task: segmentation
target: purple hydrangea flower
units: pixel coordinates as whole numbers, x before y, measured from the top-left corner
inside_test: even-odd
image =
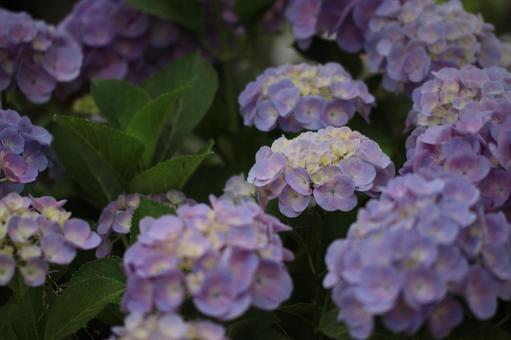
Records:
[[[363,47],[365,34],[368,29],[369,21],[378,7],[384,0],[341,0],[337,1],[325,0],[290,0],[289,4],[286,10],[286,16],[291,26],[294,35],[297,40],[300,47],[307,48],[310,44],[313,37],[317,35],[333,35],[341,48],[349,52],[357,52]]]
[[[394,165],[388,156],[384,154],[375,142],[357,132],[345,127],[338,128],[328,127],[315,132],[305,132],[293,139],[289,140],[285,137],[278,138],[271,147],[263,146],[256,155],[256,162],[248,174],[248,182],[255,185],[259,201],[264,207],[269,200],[278,198],[280,212],[289,217],[295,217],[299,215],[310,205],[316,204],[326,211],[350,211],[357,205],[356,192],[362,192],[372,196],[378,193],[381,185],[385,184],[394,174]]]
[[[18,88],[29,101],[39,104],[47,102],[51,97],[56,86],[60,83],[66,84],[78,77],[82,65],[83,55],[79,46],[69,34],[42,21],[35,20],[26,13],[13,13],[0,8],[0,92]]]
[[[407,160],[400,173],[404,173],[420,171],[432,174],[446,171],[458,175],[464,176],[479,187],[486,209],[499,209],[508,205],[511,192],[511,132],[511,119],[508,114],[510,105],[506,88],[511,78],[509,73],[500,68],[479,69],[469,65],[461,70],[451,69],[442,69],[429,81],[414,91],[414,108],[408,121],[413,125],[418,125],[407,140]]]
[[[100,258],[109,255],[111,251],[112,245],[116,240],[130,232],[133,214],[139,206],[141,197],[147,199],[160,203],[165,204],[175,209],[182,205],[189,204],[195,204],[195,201],[186,197],[182,192],[175,190],[171,190],[165,194],[151,195],[129,194],[122,194],[114,201],[109,203],[103,210],[99,218],[97,229],[98,234],[102,237],[102,241],[96,252],[96,256]]]
[[[98,234],[91,230],[90,226],[83,220],[71,218],[71,214],[62,208],[66,201],[57,201],[52,197],[46,196],[38,198],[23,197],[15,193],[11,193],[0,200],[0,218],[1,222],[0,231],[0,285],[8,285],[17,267],[28,286],[39,286],[44,283],[50,264],[66,265],[72,262],[78,250],[86,250],[96,248],[101,240]]]
[[[251,201],[243,201],[236,203],[228,199],[218,199],[210,197],[211,207],[205,204],[185,205],[178,208],[176,216],[169,215],[158,218],[144,218],[140,224],[140,234],[136,243],[125,252],[124,259],[124,268],[127,275],[127,289],[123,299],[123,308],[131,313],[148,313],[152,311],[175,312],[180,307],[185,295],[190,295],[195,306],[204,314],[222,320],[234,319],[242,314],[252,305],[265,310],[273,310],[291,295],[292,282],[283,262],[293,259],[292,253],[283,247],[278,233],[290,229],[275,218],[264,213],[256,203]]]
[[[32,124],[29,118],[25,116],[20,116],[17,112],[10,110],[0,110],[0,168],[1,172],[0,197],[3,197],[10,192],[21,192],[24,183],[29,183],[35,181],[39,173],[47,169],[51,164],[49,147],[52,141],[52,137],[46,129]]]
[[[176,25],[153,16],[148,15],[130,6],[123,0],[107,0],[103,1],[87,0],[81,0],[74,7],[72,11],[62,22],[59,26],[71,34],[82,47],[84,55],[84,63],[81,76],[73,86],[78,89],[81,84],[93,78],[114,79],[124,79],[138,83],[142,81],[155,71],[164,66],[173,60],[193,52],[198,44],[185,31]]]
[[[113,334],[108,340],[135,340],[156,339],[179,340],[226,340],[227,338],[223,327],[212,322],[203,320],[184,321],[182,317],[177,314],[167,313],[156,315],[145,315],[133,313],[129,315],[125,318],[124,326],[117,326],[112,328]]]
[[[364,119],[368,120],[371,108],[374,104],[374,97],[369,93],[366,85],[361,81],[353,80],[350,74],[338,64],[329,63],[324,65],[310,65],[306,64],[288,65],[268,69],[254,81],[249,83],[238,99],[245,126],[255,125],[260,131],[269,131],[279,126],[283,131],[294,132],[304,130],[316,130],[329,126],[341,127],[345,125],[357,111]]]
[[[383,323],[390,331],[412,335],[423,325],[427,324],[431,335],[436,338],[445,337],[463,321],[463,309],[461,300],[465,301],[473,314],[479,319],[487,319],[495,315],[498,298],[509,299],[509,295],[501,292],[511,285],[511,225],[502,212],[486,213],[482,209],[479,190],[465,178],[444,173],[437,177],[410,174],[392,179],[382,191],[380,198],[369,201],[364,209],[359,210],[356,222],[349,229],[347,238],[333,242],[327,251],[326,260],[328,271],[323,283],[326,288],[332,288],[332,298],[341,311],[338,318],[347,324],[352,337],[364,339],[371,335],[376,317],[380,316]]]
[[[509,88],[511,81],[511,74],[504,69],[495,67],[481,69],[471,65],[459,69],[451,68],[444,68],[431,74],[430,79],[421,86],[415,89],[413,93],[413,109],[409,116],[407,124],[411,128],[417,126],[425,128],[432,126],[451,124],[455,123],[456,130],[465,133],[478,133],[489,120],[502,120],[508,115],[508,111],[511,104],[511,92]]]
[[[461,67],[467,65],[479,65],[483,67],[498,66],[501,61],[501,44],[493,32],[493,26],[484,22],[482,17],[466,12],[459,0],[451,0],[440,5],[431,0],[410,0],[406,1],[384,0],[371,17],[365,37],[364,49],[367,55],[367,63],[372,72],[381,72],[384,76],[383,85],[390,91],[413,88],[425,81],[431,72],[444,67]]]

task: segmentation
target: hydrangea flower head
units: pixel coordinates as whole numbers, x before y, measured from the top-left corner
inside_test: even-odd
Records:
[[[171,313],[163,313],[161,314],[154,314],[145,316],[141,314],[131,314],[126,317],[124,326],[118,327],[113,327],[114,335],[109,338],[109,340],[144,340],[148,339],[185,340],[226,340],[227,338],[223,327],[209,321],[197,320],[185,322],[180,315]]]
[[[129,233],[131,228],[132,220],[135,211],[139,206],[141,198],[147,199],[167,205],[175,209],[182,205],[189,204],[195,204],[195,201],[186,197],[181,191],[171,190],[168,193],[153,195],[127,194],[122,194],[114,201],[109,203],[103,210],[99,218],[97,229],[98,234],[102,237],[102,241],[96,252],[96,257],[103,257],[110,254],[112,245],[117,239]]]
[[[451,0],[440,5],[431,0],[410,0],[406,1],[392,0],[384,0],[374,13],[369,23],[369,28],[366,34],[364,47],[367,55],[367,64],[372,71],[384,73],[383,85],[390,91],[413,88],[425,81],[431,72],[444,67],[454,67],[458,68],[468,65],[478,65],[482,67],[498,66],[501,61],[501,44],[493,32],[493,26],[484,22],[482,17],[466,12],[459,0]]]
[[[113,79],[125,79],[135,82],[141,82],[156,70],[173,60],[192,52],[197,44],[179,27],[169,22],[146,14],[128,5],[126,0],[106,0],[102,1],[90,0],[81,0],[74,7],[72,11],[62,22],[60,26],[72,34],[82,47],[85,56],[82,77],[74,86],[79,87],[82,81],[94,78]]]
[[[74,39],[67,33],[43,22],[35,20],[26,13],[15,13],[0,9],[0,92],[12,89],[19,89],[29,101],[39,104],[47,102],[51,97],[54,90],[58,83],[67,83],[77,78],[79,74],[83,59],[82,51]]]
[[[290,0],[288,7],[286,11],[286,16],[291,26],[293,33],[301,48],[307,48],[315,35],[333,35],[341,48],[352,53],[359,51],[364,46],[364,37],[368,27],[370,19],[383,0],[340,0],[336,1],[326,0]]]
[[[297,132],[303,130],[316,130],[329,126],[341,127],[345,125],[357,111],[368,121],[371,108],[374,103],[374,97],[368,92],[368,88],[362,81],[354,80],[339,64],[333,63],[322,65],[310,65],[306,64],[286,65],[268,69],[254,81],[249,83],[238,99],[245,126],[253,125],[261,131],[268,131],[274,129],[278,126],[284,131]]]
[[[292,253],[283,247],[278,233],[290,229],[272,216],[265,214],[256,203],[248,201],[237,204],[229,200],[211,197],[211,206],[205,204],[185,205],[178,208],[176,216],[168,215],[156,219],[147,217],[140,222],[140,234],[136,243],[125,252],[124,259],[124,268],[127,275],[127,289],[123,299],[123,308],[130,313],[175,312],[181,306],[186,295],[191,296],[193,303],[201,313],[222,320],[230,320],[242,314],[252,305],[265,310],[273,310],[291,295],[292,282],[283,262],[292,259]]]
[[[463,299],[477,319],[487,319],[495,315],[498,298],[507,300],[511,299],[511,251],[510,244],[511,226],[502,213],[483,213],[479,203],[479,191],[466,178],[446,175],[432,179],[414,173],[390,180],[379,199],[370,200],[364,209],[359,210],[357,220],[350,228],[346,239],[334,241],[329,247],[326,257],[328,273],[323,282],[325,287],[332,288],[332,299],[341,310],[337,318],[346,323],[353,338],[368,339],[374,327],[375,318],[379,316],[386,328],[397,333],[414,334],[421,326],[426,324],[432,336],[438,338],[447,336],[463,320]]]
[[[12,110],[0,110],[0,168],[1,172],[0,197],[4,196],[9,192],[14,191],[18,192],[22,190],[24,183],[29,183],[35,181],[39,173],[47,169],[50,164],[49,157],[49,146],[52,141],[52,137],[46,129],[32,124],[29,118],[25,116],[21,116],[16,112]]]
[[[87,223],[81,219],[71,218],[71,214],[62,208],[66,201],[58,201],[48,196],[37,198],[24,197],[15,193],[11,193],[0,200],[0,285],[7,285],[18,268],[27,286],[39,286],[44,283],[50,264],[66,265],[72,262],[78,250],[92,249],[98,246],[100,242],[100,236],[92,231]]]
[[[377,143],[359,133],[346,127],[336,128],[329,127],[315,132],[304,132],[294,139],[288,140],[285,136],[275,140],[271,147],[264,146],[256,153],[256,163],[249,172],[248,181],[256,186],[260,203],[264,205],[269,200],[278,198],[280,212],[289,217],[295,217],[299,215],[309,206],[315,203],[327,211],[351,211],[357,204],[356,192],[362,192],[372,196],[378,192],[381,185],[385,184],[394,174],[394,165],[388,156],[383,153]]]
[[[408,120],[408,126],[417,126],[426,128],[432,126],[456,123],[457,131],[468,133],[477,133],[483,126],[487,122],[493,118],[501,120],[504,116],[509,115],[509,110],[511,106],[511,74],[502,68],[494,67],[481,69],[471,65],[459,69],[451,68],[444,68],[431,74],[431,78],[413,91],[413,108]]]
[[[404,173],[420,171],[432,174],[446,172],[465,177],[472,183],[479,187],[486,209],[492,210],[501,208],[507,205],[511,191],[511,137],[511,118],[509,114],[511,106],[507,89],[511,80],[511,75],[503,69],[497,68],[479,69],[473,66],[467,66],[460,70],[445,68],[435,73],[431,79],[414,91],[414,109],[410,115],[409,124],[418,126],[407,139],[407,160],[400,173]]]

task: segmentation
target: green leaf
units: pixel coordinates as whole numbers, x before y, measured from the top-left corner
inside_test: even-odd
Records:
[[[135,211],[131,223],[130,233],[129,240],[129,244],[133,244],[136,240],[140,231],[139,230],[139,224],[141,219],[147,216],[154,217],[156,218],[168,214],[174,214],[175,210],[171,207],[167,205],[163,204],[150,200],[142,198],[140,202],[139,207]]]
[[[75,273],[66,285],[67,286],[49,307],[44,335],[44,339],[49,340],[58,340],[67,337],[86,325],[86,323],[95,317],[107,306],[112,303],[118,303],[125,287],[124,281],[121,275],[118,266],[120,262],[119,258],[111,257],[91,262],[84,265]]]
[[[101,206],[115,199],[124,189],[125,185],[136,171],[138,162],[143,152],[144,148],[140,141],[118,130],[113,129],[101,124],[95,123],[74,117],[64,116],[55,116],[57,127],[54,132],[54,145],[60,160],[66,169],[68,174],[73,178],[93,204]]]
[[[168,19],[190,29],[200,36],[204,30],[205,14],[205,7],[199,1],[185,0],[128,0],[128,3],[137,8],[145,12]]]
[[[335,307],[324,314],[317,329],[319,331],[325,335],[331,338],[338,340],[347,340],[351,339],[347,329],[343,323],[337,320],[338,311]]]
[[[122,325],[124,322],[124,314],[119,310],[119,306],[116,304],[108,304],[97,316],[96,318],[103,323],[110,326],[115,325]]]
[[[466,320],[463,324],[454,330],[445,340],[475,340],[482,339],[503,340],[507,340],[511,339],[509,331],[504,328],[498,326],[484,321],[474,320],[470,321]]]
[[[197,125],[205,115],[212,103],[218,86],[218,82],[217,75],[213,67],[208,63],[198,54],[195,54],[176,61],[168,65],[146,81],[143,85],[146,90],[154,97],[178,89],[184,89],[176,112],[173,116],[171,121],[172,129],[163,150],[163,156],[165,156],[171,148],[176,149],[178,143],[188,135]]]
[[[39,332],[39,325],[38,321],[44,312],[43,307],[43,292],[42,287],[36,287],[34,288],[26,286],[22,277],[18,271],[9,285],[13,293],[8,303],[16,305],[18,313],[11,316],[10,326],[15,334],[17,339],[22,340],[36,340],[40,339]],[[15,312],[15,310],[10,311]]]
[[[131,121],[133,115],[143,107],[150,99],[150,95],[143,89],[126,81],[118,80],[103,80],[97,79],[92,82],[91,92],[95,102],[101,112],[108,120],[112,126],[119,128],[125,129]]]
[[[296,304],[288,305],[284,305],[278,308],[277,312],[285,313],[299,319],[302,324],[307,324],[313,327],[314,319],[314,315],[316,311],[316,306],[311,303],[305,303],[301,302]]]
[[[4,305],[0,306],[0,334],[3,334],[4,329],[11,326],[20,316],[21,310],[20,312],[20,307],[14,303],[9,303]]]
[[[254,309],[251,309],[241,317],[231,322],[227,326],[227,334],[229,339],[237,339],[256,340],[271,339],[273,340],[282,339],[282,335],[275,331],[274,326],[279,323],[279,319],[272,313]]]
[[[235,6],[234,8],[236,13],[240,19],[240,21],[246,24],[246,25],[250,25],[257,21],[258,17],[262,15],[267,8],[273,3],[273,0],[252,0],[248,1],[244,0],[236,0]]]
[[[90,279],[90,277],[103,277],[112,279],[116,280],[121,283],[124,283],[125,279],[124,275],[121,269],[122,261],[120,257],[115,256],[111,256],[100,259],[93,260],[83,264],[72,276],[70,280],[66,284],[66,286],[70,286]]]
[[[130,191],[146,194],[155,194],[165,192],[171,189],[181,189],[196,170],[205,158],[212,154],[211,150],[213,145],[212,140],[208,145],[196,154],[192,155],[183,155],[177,156],[169,160],[164,161],[134,177],[129,186]]]
[[[153,157],[161,135],[166,123],[169,121],[169,118],[176,113],[176,102],[183,90],[181,88],[176,90],[162,95],[155,99],[150,101],[134,114],[130,122],[126,128],[126,132],[143,142],[145,147],[142,159],[143,164],[149,164]]]

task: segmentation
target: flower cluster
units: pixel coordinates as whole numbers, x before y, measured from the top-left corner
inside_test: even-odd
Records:
[[[100,242],[100,237],[90,229],[89,225],[81,219],[71,218],[71,214],[62,208],[66,201],[58,201],[51,197],[47,196],[36,198],[23,197],[15,193],[11,193],[0,200],[0,285],[7,285],[14,274],[17,266],[27,286],[39,286],[43,284],[49,267],[49,263],[64,265],[71,263],[76,255],[78,249],[91,249],[97,247]]]
[[[129,6],[125,0],[106,0],[102,1],[90,0],[81,0],[75,6],[72,11],[61,23],[61,27],[71,33],[77,41],[81,44],[85,58],[82,73],[82,77],[74,86],[79,87],[81,82],[92,78],[125,79],[135,82],[140,82],[146,78],[152,73],[174,59],[192,52],[195,48],[196,43],[179,27],[169,22],[147,15],[136,9]]]
[[[371,200],[364,209],[359,210],[357,221],[351,226],[346,239],[336,241],[330,245],[326,257],[328,273],[324,280],[324,287],[333,288],[332,296],[335,303],[341,310],[338,317],[348,325],[351,335],[355,338],[368,338],[373,330],[375,316],[381,316],[384,325],[392,331],[414,334],[425,322],[434,338],[444,337],[463,320],[463,308],[460,299],[464,299],[472,312],[478,319],[489,319],[496,311],[498,298],[509,300],[511,296],[511,249],[510,245],[511,226],[502,213],[482,213],[478,203],[479,191],[463,177],[444,176],[433,179],[416,174],[411,174],[391,180],[379,199]]]
[[[57,83],[72,81],[78,77],[82,63],[83,57],[81,49],[70,35],[43,22],[35,20],[26,13],[14,13],[0,9],[0,91],[18,88],[30,102],[37,103],[45,103],[50,99]]]
[[[133,214],[138,207],[142,198],[167,205],[172,208],[177,209],[179,206],[187,204],[191,205],[196,203],[195,201],[186,197],[182,192],[175,190],[171,190],[164,194],[153,195],[127,194],[121,194],[116,200],[109,203],[103,210],[99,218],[97,231],[103,240],[96,251],[96,256],[100,258],[110,254],[113,243],[119,238],[129,233],[131,228]]]
[[[211,322],[201,320],[185,322],[179,314],[165,313],[158,315],[129,314],[125,319],[125,323],[123,327],[113,327],[112,331],[115,334],[108,339],[111,340],[141,340],[152,339],[156,340],[160,339],[171,340],[223,340],[227,339],[224,328],[221,326]]]
[[[268,131],[274,129],[278,124],[283,131],[297,132],[304,129],[315,130],[330,126],[340,127],[345,125],[357,111],[367,120],[375,98],[369,93],[366,85],[361,81],[353,80],[350,74],[343,69],[341,65],[334,63],[329,63],[324,65],[310,65],[306,64],[286,65],[268,69],[254,81],[249,83],[238,99],[245,125],[255,125],[260,131]]]
[[[410,125],[418,125],[407,141],[407,160],[400,173],[420,171],[432,174],[446,171],[459,176],[464,176],[479,187],[486,209],[498,209],[507,204],[511,191],[511,119],[509,115],[510,104],[508,90],[511,79],[511,74],[500,68],[479,69],[473,66],[467,66],[460,70],[447,68],[434,73],[433,78],[414,91],[414,107],[409,120]]]
[[[375,11],[383,0],[343,0],[339,1],[321,0],[291,0],[286,11],[286,16],[292,28],[295,37],[301,47],[307,48],[315,35],[334,35],[339,46],[349,52],[357,52],[363,47],[365,34],[368,29],[369,22]]]
[[[223,194],[220,198],[224,198],[232,201],[236,203],[247,201],[255,201],[256,194],[256,190],[254,185],[247,182],[243,173],[239,175],[231,176],[227,181],[225,185],[223,190]]]
[[[511,191],[511,154],[507,151],[511,146],[511,117],[503,123],[497,124],[487,124],[485,134],[464,134],[457,131],[453,125],[446,125],[431,127],[425,130],[417,128],[407,141],[407,160],[400,172],[405,173],[420,171],[431,175],[446,172],[467,178],[470,182],[478,186],[486,209],[497,209],[503,207],[508,201]]]
[[[11,191],[21,191],[23,187],[23,183],[29,183],[35,181],[39,173],[48,167],[50,162],[48,158],[49,154],[49,146],[52,141],[52,137],[46,129],[32,124],[29,118],[25,116],[21,117],[17,112],[10,110],[0,110],[0,167],[1,171],[0,180],[0,197],[4,196]]]
[[[385,0],[376,10],[369,23],[369,28],[366,34],[364,47],[367,55],[367,64],[372,71],[384,73],[383,83],[387,90],[393,91],[409,87],[414,87],[426,80],[430,73],[443,67],[460,67],[471,64],[486,67],[499,65],[501,60],[501,43],[496,37],[490,24],[485,23],[481,17],[465,11],[459,0],[451,0],[442,4],[437,4],[432,0],[410,0],[402,2],[395,0]]]
[[[223,320],[230,320],[240,315],[252,305],[265,310],[272,310],[289,297],[292,289],[292,281],[282,261],[292,260],[292,253],[283,247],[278,233],[290,229],[272,216],[265,214],[255,202],[244,202],[236,204],[229,200],[210,197],[211,207],[205,204],[185,205],[177,209],[177,216],[168,215],[155,219],[147,216],[140,223],[140,234],[136,243],[125,252],[124,259],[124,267],[127,277],[127,289],[123,299],[123,308],[132,313],[148,313],[154,310],[162,312],[175,312],[181,306],[186,295],[191,296],[194,304],[203,314]]]
[[[264,205],[269,200],[278,198],[280,212],[289,217],[295,217],[301,214],[307,207],[315,202],[323,209],[327,211],[348,211],[353,209],[357,204],[356,192],[363,192],[369,195],[379,192],[380,186],[385,184],[394,174],[394,165],[388,156],[383,153],[377,143],[355,131],[346,127],[336,128],[329,127],[315,132],[304,132],[294,139],[288,140],[285,136],[275,140],[271,147],[264,146],[256,153],[256,163],[249,172],[248,181],[256,186],[260,203]]]
[[[486,122],[493,118],[502,119],[508,112],[511,102],[511,74],[504,69],[497,67],[493,67],[482,69],[469,65],[460,69],[450,68],[444,68],[436,72],[432,72],[430,79],[413,91],[413,109],[409,116],[407,125],[425,127],[456,123],[457,128],[461,133],[478,132]]]

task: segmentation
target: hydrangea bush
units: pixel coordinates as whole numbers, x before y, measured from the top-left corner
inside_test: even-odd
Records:
[[[99,245],[100,239],[99,235],[91,229],[88,223],[81,219],[71,217],[71,213],[63,209],[64,201],[57,201],[54,197],[46,196],[37,198],[25,197],[12,192],[0,200],[1,222],[2,226],[1,233],[1,249],[0,254],[2,266],[0,285],[7,285],[11,280],[17,267],[26,285],[31,287],[43,285],[49,270],[49,264],[66,265],[72,262],[77,254],[77,250],[86,250],[95,248]]]
[[[71,12],[60,24],[61,29],[72,35],[81,46],[84,56],[84,61],[80,78],[71,86],[79,88],[82,83],[93,78],[114,79],[127,79],[133,82],[141,82],[156,70],[164,66],[172,60],[192,52],[197,46],[193,38],[179,26],[175,24],[144,13],[129,5],[127,1],[109,0],[105,1],[83,0],[76,4]]]
[[[0,59],[1,63],[0,74],[0,91],[7,91],[13,89],[17,89],[30,101],[34,103],[45,103],[50,99],[54,90],[59,82],[67,83],[79,77],[84,56],[77,42],[66,32],[40,20],[36,20],[26,13],[14,13],[0,8]]]
[[[369,201],[364,209],[359,210],[356,222],[351,226],[346,239],[334,241],[328,250],[326,257],[328,272],[323,285],[328,288],[333,287],[332,299],[341,311],[337,317],[347,323],[351,336],[358,338],[368,338],[373,330],[376,316],[380,316],[384,325],[392,331],[413,334],[425,323],[434,338],[446,337],[463,319],[463,306],[458,299],[464,299],[476,319],[487,319],[495,315],[498,299],[510,300],[511,275],[509,243],[511,226],[502,212],[494,213],[485,213],[480,209],[479,192],[467,179],[455,176],[444,176],[431,179],[415,173],[390,180],[379,199]]]
[[[45,170],[52,164],[51,159],[51,153],[49,147],[52,141],[52,136],[47,130],[39,126],[33,124],[27,116],[20,116],[15,110],[0,110],[0,148],[1,170],[0,197],[2,197],[12,192],[19,192],[23,189],[23,184],[33,182],[37,179],[39,173]]]
[[[289,228],[270,215],[265,214],[255,202],[244,202],[237,204],[229,200],[210,197],[211,207],[205,204],[185,205],[177,209],[176,216],[163,216],[156,219],[149,217],[140,220],[140,234],[135,244],[127,250],[124,259],[124,268],[127,275],[127,288],[123,301],[123,308],[132,313],[147,313],[153,310],[164,312],[177,312],[187,295],[191,295],[194,306],[205,315],[223,320],[233,319],[244,313],[250,305],[266,310],[274,309],[291,295],[292,281],[282,261],[291,261],[294,255],[283,246],[277,234]]]
[[[511,335],[511,83],[510,2],[495,0],[170,0],[49,0],[45,2],[6,0],[0,10],[0,338],[17,340],[112,339],[136,340],[367,339],[508,339]]]
[[[240,111],[245,125],[253,125],[261,131],[269,131],[279,126],[283,131],[292,132],[298,132],[302,130],[316,130],[330,126],[339,127],[344,126],[353,116],[357,111],[368,121],[371,107],[374,103],[374,97],[369,93],[366,85],[361,81],[356,81],[338,64],[331,63],[324,65],[312,66],[307,64],[287,65],[268,69],[253,82],[249,83],[246,88],[239,96]]]
[[[187,339],[218,340],[226,340],[225,331],[221,326],[208,321],[195,321],[185,322],[179,315],[175,314],[167,313],[168,314],[143,316],[139,314],[131,314],[126,318],[124,327],[117,327],[113,329],[114,335],[108,338],[112,340],[131,340],[160,339],[176,340]]]
[[[306,132],[291,140],[284,137],[277,139],[270,147],[264,146],[256,153],[256,162],[250,171],[247,179],[249,183],[253,183],[257,189],[259,202],[263,205],[269,200],[279,198],[279,209],[286,217],[295,217],[299,215],[310,205],[317,205],[325,211],[351,211],[357,204],[356,192],[364,192],[370,195],[376,194],[384,183],[394,175],[394,165],[388,156],[384,154],[375,142],[357,132],[346,127],[340,128],[329,127],[315,132]]]

